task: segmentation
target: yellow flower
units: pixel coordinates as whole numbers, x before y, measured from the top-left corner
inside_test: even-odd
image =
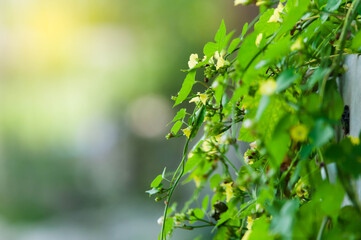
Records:
[[[359,145],[360,143],[360,139],[358,137],[348,136],[348,137],[353,145]]]
[[[208,61],[209,64],[214,64],[213,55]],[[207,60],[207,56],[205,55],[202,60],[202,62],[205,62]]]
[[[222,56],[220,57],[219,57],[217,61],[216,70],[218,70],[218,69],[223,67],[225,65],[225,61]]]
[[[280,3],[279,3],[276,9],[278,12],[282,12],[284,8],[284,6]]]
[[[255,43],[258,48],[260,44],[262,39],[263,35],[261,32],[259,35],[258,33]]]
[[[274,9],[274,13],[270,18],[268,22],[269,23],[276,22],[274,23],[280,22],[284,21],[283,20],[280,15],[281,12],[283,11],[284,7],[280,2],[279,4],[275,10]]]
[[[276,82],[272,79],[268,79],[268,80],[262,83],[260,87],[260,92],[262,95],[266,95],[268,96],[272,95],[275,91],[277,86]]]
[[[235,0],[234,3],[235,6],[242,4],[242,5],[246,5],[251,3],[253,1],[249,0]]]
[[[231,183],[222,183],[221,186],[225,188],[226,194],[226,201],[229,202],[231,198],[233,198],[234,197],[233,188],[232,189],[233,182],[229,182]]]
[[[212,146],[208,141],[204,141],[202,144],[202,149],[204,152],[208,152],[212,150]]]
[[[206,94],[202,94],[199,92],[198,92],[196,97],[194,97],[188,102],[190,103],[194,102],[197,103],[201,101],[203,104],[204,105],[205,105],[207,100],[208,100],[208,98]]]
[[[191,54],[190,56],[190,60],[188,61],[188,65],[190,69],[195,67],[198,63],[198,54]]]
[[[220,67],[221,68],[227,64],[229,64],[228,62],[224,60],[223,56],[224,56],[226,52],[223,49],[220,54],[218,51],[215,52],[214,57],[217,61],[216,68],[217,71]]]
[[[199,94],[199,98],[200,100],[203,104],[204,105],[205,105],[208,98],[206,94]]]
[[[252,232],[252,227],[254,219],[253,221],[252,217],[248,216],[247,219],[247,229],[248,229],[243,236],[241,240],[247,240],[249,239]]]
[[[307,139],[308,133],[308,129],[305,125],[301,124],[299,124],[297,125],[292,127],[290,131],[291,137],[291,138],[297,142],[303,142]]]
[[[182,129],[183,132],[186,137],[189,138],[191,133],[191,127],[187,127],[189,128]]]
[[[251,149],[256,149],[258,147],[257,142],[258,141],[253,141],[255,142],[252,142],[249,144]]]
[[[247,229],[249,229],[249,231],[252,227],[254,221],[252,217],[248,216],[247,219]]]
[[[214,57],[217,61],[219,58],[223,58],[224,54],[225,54],[223,50],[222,50],[220,54],[217,50],[214,54]]]
[[[303,46],[302,40],[301,38],[297,38],[297,39],[291,46],[290,50],[293,51],[302,49],[302,44]]]
[[[201,183],[201,178],[199,176],[195,175],[194,177],[193,175],[193,179],[195,183],[196,187],[199,187]]]
[[[298,182],[296,183],[295,187],[295,191],[298,197],[301,198],[308,198],[309,196],[308,189],[307,191],[307,186],[301,178],[300,178]]]

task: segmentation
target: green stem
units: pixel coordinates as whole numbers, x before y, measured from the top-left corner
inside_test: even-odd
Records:
[[[197,83],[201,84],[207,88],[208,89],[210,87],[203,82],[199,81],[194,81]]]
[[[317,150],[318,154],[320,157],[321,163],[323,163],[323,167],[325,171],[327,179],[328,179],[328,182],[330,182],[330,180],[328,170],[323,157],[322,151],[318,148]]]
[[[307,62],[300,66],[306,66],[308,65],[316,62],[320,60],[318,59],[315,59],[311,60]],[[329,58],[333,58],[338,57],[338,54],[334,54],[336,55],[330,55]],[[342,54],[343,56],[352,54],[354,53],[344,53]]]
[[[167,200],[166,202],[164,211],[163,216],[163,221],[161,233],[161,240],[165,240],[164,232],[166,223],[167,213],[173,193],[180,180],[184,173],[185,164],[186,158],[188,151],[189,142],[190,142],[192,136],[196,130],[196,129],[193,125],[190,135],[185,144],[183,151],[182,159],[175,172],[172,178],[171,185]],[[200,113],[195,122],[196,125],[198,123],[202,115]]]
[[[164,235],[165,226],[166,222],[168,208],[170,204],[170,201],[174,191],[180,180],[183,175],[184,171],[185,160],[188,149],[189,141],[190,143],[190,138],[188,138],[184,147],[182,160],[173,176],[172,180],[172,184],[165,206],[163,217],[164,220],[163,221],[161,233],[161,240],[165,240]],[[178,174],[179,170],[181,172]]]
[[[212,227],[215,225],[207,224],[206,225],[190,226],[175,226],[175,228],[178,228],[188,230],[192,230],[196,228]]]
[[[242,208],[238,211],[237,215],[238,217],[240,213],[245,210],[250,206],[256,202],[256,200],[251,200],[246,206]]]
[[[326,225],[330,218],[327,216],[326,215],[323,219],[319,232],[317,236],[317,239],[315,240],[322,240],[322,238]]]
[[[245,73],[251,65],[255,60],[262,52],[266,50],[266,49],[271,43],[275,38],[277,36],[278,32],[277,32],[273,34],[268,42],[259,50],[255,56],[253,56],[253,57],[247,65],[244,70]]]
[[[291,162],[290,166],[288,168],[282,175],[280,179],[280,183],[284,180],[290,171],[297,160],[299,156],[300,151],[298,151],[296,155]]]
[[[238,176],[238,170],[237,169],[233,164],[225,155],[226,154],[221,153],[222,158],[228,162],[229,164],[234,170],[237,176]]]

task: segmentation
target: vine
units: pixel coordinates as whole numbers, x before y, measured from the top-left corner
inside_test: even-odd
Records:
[[[214,239],[361,239],[361,205],[354,181],[361,176],[361,145],[358,137],[348,135],[348,124],[341,89],[345,55],[361,53],[361,34],[358,30],[361,26],[361,0],[348,1],[344,0],[293,0],[277,2],[256,0],[256,5],[260,6],[260,14],[249,24],[244,25],[240,36],[233,38],[234,31],[227,33],[223,20],[212,42],[208,42],[203,49],[204,57],[200,58],[197,54],[191,54],[188,64],[187,75],[177,96],[173,98],[176,106],[186,101],[195,105],[192,113],[187,113],[192,107],[180,109],[172,121],[173,126],[166,138],[187,137],[179,167],[173,172],[164,171],[153,180],[148,194],[155,196],[156,201],[164,200],[165,205],[164,214],[158,221],[162,226],[159,239],[169,239],[176,228],[190,230],[209,227]],[[172,202],[173,193],[183,178],[183,183],[195,182],[194,194],[181,210],[177,210],[177,204]],[[192,93],[192,88],[197,82],[206,88],[204,92]],[[239,145],[241,141],[250,143],[247,151],[241,152]],[[235,0],[235,5],[253,3],[247,0]],[[343,204],[345,196],[351,201],[350,205]],[[196,143],[189,150],[190,142],[195,139]]]

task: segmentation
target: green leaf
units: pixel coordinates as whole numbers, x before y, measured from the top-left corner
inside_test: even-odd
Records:
[[[259,50],[255,44],[255,41],[257,37],[257,33],[255,32],[253,32],[246,37],[241,45],[239,50],[238,53],[238,61],[240,65],[241,69],[244,69],[250,62],[253,57],[257,54]]]
[[[187,109],[183,108],[179,110],[176,115],[173,119],[172,122],[175,122],[176,121],[184,118],[186,114],[186,110]]]
[[[325,75],[329,70],[329,68],[319,68],[317,69],[316,69],[309,79],[307,81],[305,85],[304,85],[307,90],[309,90],[313,88],[316,83],[322,84],[321,83]]]
[[[171,129],[171,132],[175,134],[177,134],[180,129],[181,128],[183,123],[181,122],[183,121],[177,121],[173,126]]]
[[[246,142],[252,142],[256,140],[256,138],[252,135],[250,130],[243,127],[241,127],[239,131],[238,140]]]
[[[285,156],[288,151],[290,144],[290,137],[288,133],[284,132],[278,132],[272,136],[272,141],[267,142],[267,148],[274,161],[270,161],[274,168],[275,168],[279,167],[284,159]]]
[[[333,144],[325,151],[326,162],[337,162],[338,166],[346,173],[352,174],[354,177],[358,177],[361,173],[361,145],[353,145],[349,138],[345,138],[338,144]]]
[[[333,12],[337,10],[341,4],[342,2],[342,0],[328,0],[327,3],[326,7],[325,5],[325,10],[329,12]]]
[[[289,200],[282,204],[282,202],[276,202],[269,210],[271,214],[273,217],[271,222],[271,226],[272,232],[280,234],[283,238],[281,239],[292,239],[292,230],[295,220],[295,216],[296,212],[299,207],[299,205],[296,200]]]
[[[219,105],[221,103],[222,97],[224,93],[224,88],[223,83],[224,77],[221,75],[219,75],[215,81],[217,82],[217,86],[215,87],[215,91],[214,96],[216,100],[217,105]]]
[[[313,130],[311,131],[309,135],[312,140],[313,138],[313,143],[316,147],[320,147],[329,141],[333,137],[334,133],[333,128],[323,119],[319,119],[317,120],[316,121]]]
[[[231,214],[229,210],[225,212],[220,215],[220,218],[217,223],[216,226],[217,227],[219,226],[231,218]]]
[[[209,42],[204,46],[203,51],[204,55],[206,55],[208,57],[212,57],[218,49],[218,45],[216,43],[212,42]]]
[[[245,37],[243,36],[247,33],[248,27],[248,23],[246,22],[243,27],[242,30],[242,31],[241,37]]]
[[[198,154],[196,153],[191,156],[191,157],[187,159],[185,166],[184,173],[187,173],[192,170],[202,161],[203,157],[203,155],[202,154]]]
[[[234,39],[233,39],[229,47],[227,52],[230,54],[236,49],[241,41],[241,40],[240,38],[236,38]]]
[[[224,50],[227,46],[234,33],[234,31],[230,32],[230,33],[226,35],[224,39],[218,43],[218,51],[221,52],[223,48]]]
[[[164,225],[165,223],[164,232],[165,236],[169,235],[170,237],[173,231],[174,222],[173,218],[168,217],[165,222]]]
[[[286,114],[285,109],[283,105],[283,101],[275,97],[273,97],[265,110],[262,115],[262,116],[257,123],[257,134],[261,136],[262,136],[262,140],[266,142],[272,141],[272,135],[275,131],[274,130],[280,120]]]
[[[343,100],[338,90],[336,89],[338,89],[337,85],[335,81],[328,81],[328,82],[325,89],[324,100],[322,104],[322,108],[328,118],[334,120],[338,120],[341,118],[344,108]]]
[[[361,52],[361,31],[358,31],[355,36],[352,40],[351,47],[351,49],[355,50],[353,51]]]
[[[163,179],[162,175],[159,175],[152,181],[151,186],[153,188],[158,187],[161,182]]]
[[[325,7],[326,5],[328,0],[316,0],[316,3],[319,9],[321,9]]]
[[[264,215],[259,218],[255,220],[254,221],[252,225],[252,230],[250,235],[249,240],[271,239],[273,239],[269,234],[269,227],[270,225],[265,215]]]
[[[236,103],[236,102],[240,100],[241,97],[247,94],[248,90],[246,87],[247,86],[241,86],[237,88],[235,89],[237,90],[235,90],[231,99],[228,104],[232,105]]]
[[[262,59],[262,61],[268,64],[271,64],[276,62],[276,61],[281,59],[285,57],[290,51],[290,44],[291,46],[290,36],[286,36],[273,43],[270,44],[267,48]],[[266,64],[263,64],[259,63],[258,62],[257,67],[258,68],[263,67],[261,66]]]
[[[290,31],[303,16],[307,10],[310,3],[310,0],[295,0],[293,1],[287,1],[286,7],[288,10],[288,12],[286,16],[283,20],[283,22],[279,31],[278,34],[280,36],[289,31]]]
[[[257,122],[260,119],[264,111],[267,107],[270,101],[270,97],[266,95],[264,95],[262,96],[257,109],[256,118],[255,118]]]
[[[317,93],[313,93],[307,96],[304,96],[303,101],[304,108],[310,113],[314,113],[319,111],[321,105],[320,102],[321,101],[319,95]]]
[[[160,192],[158,188],[153,188],[151,189],[146,191],[146,193],[150,194],[148,195],[153,195],[159,193]]]
[[[321,203],[320,206],[322,211],[326,214],[330,216],[335,216],[337,215],[340,208],[345,195],[345,192],[343,188],[339,183],[333,184],[332,184],[328,182],[322,182],[321,184],[317,186],[316,192],[313,198],[314,201],[318,201]]]
[[[188,96],[191,91],[193,86],[195,82],[196,70],[191,70],[187,75],[184,81],[176,99],[176,101],[173,107],[183,102]]]
[[[222,177],[218,174],[216,174],[212,176],[209,181],[210,183],[210,188],[213,189],[217,187],[220,183],[222,181]]]
[[[202,219],[204,216],[204,211],[202,209],[196,208],[195,210],[194,208],[194,213],[195,217],[199,218],[197,219]]]
[[[299,78],[299,74],[295,74],[293,69],[288,69],[281,73],[277,79],[277,85],[276,92],[278,93],[286,89],[287,88],[294,82]]]
[[[278,23],[273,23],[275,22],[268,23],[269,20],[274,13],[274,9],[272,8],[270,8],[263,13],[259,20],[254,26],[254,30],[257,36],[260,33],[264,34],[263,35],[263,37],[267,37],[271,35],[277,31],[280,27],[280,24]]]
[[[202,207],[204,211],[207,211],[209,203],[209,195],[206,195],[203,200],[202,203]]]
[[[226,28],[223,18],[220,26],[216,34],[214,39],[216,42],[220,42],[221,41],[225,38],[226,34]]]
[[[206,112],[206,109],[204,105],[201,105],[203,106],[199,109],[197,111],[195,114],[195,122],[192,123],[193,128],[192,129],[191,135],[190,137],[191,139],[195,137],[199,129],[202,125],[203,124]]]

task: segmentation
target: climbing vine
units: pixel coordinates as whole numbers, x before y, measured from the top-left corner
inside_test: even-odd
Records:
[[[270,1],[235,0],[235,5],[257,4],[261,12],[251,23],[243,25],[240,36],[234,37],[234,31],[228,33],[223,20],[212,42],[208,42],[203,49],[203,55],[191,54],[188,63],[187,75],[177,96],[173,98],[175,107],[188,100],[188,107],[180,109],[172,121],[173,125],[167,138],[184,137],[186,141],[179,166],[174,172],[164,171],[154,179],[148,192],[156,200],[165,204],[164,215],[157,220],[162,226],[159,239],[169,239],[175,229],[195,230],[199,228],[208,228],[214,239],[361,239],[361,205],[354,181],[361,175],[361,147],[359,137],[348,136],[349,126],[340,88],[342,76],[347,70],[344,65],[345,55],[361,53],[361,13],[360,0],[291,0],[278,2]],[[194,193],[181,209],[172,198],[175,189],[182,191],[180,183],[194,182]],[[191,88],[197,83],[205,91],[194,93]],[[245,153],[240,148],[240,142],[250,143]],[[349,200],[350,204],[343,204],[345,198]]]

